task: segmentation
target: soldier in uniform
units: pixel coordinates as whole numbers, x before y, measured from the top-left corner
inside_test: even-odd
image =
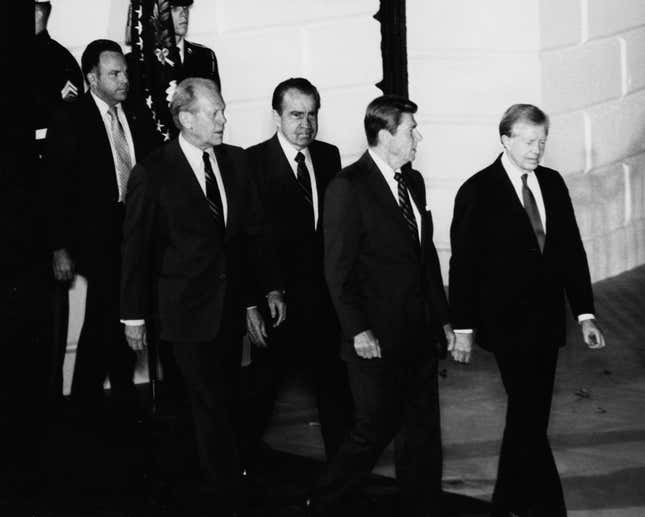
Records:
[[[218,65],[215,53],[209,48],[202,45],[187,41],[185,37],[188,30],[190,8],[193,4],[193,0],[171,0],[171,6],[173,23],[177,49],[174,57],[178,57],[177,68],[177,83],[187,77],[201,77],[213,80],[221,92],[221,82],[219,74]]]
[[[50,0],[35,0],[34,8],[35,16],[34,73],[36,80],[32,82],[35,105],[34,114],[34,127],[38,159],[36,163],[38,170],[42,170],[44,144],[47,131],[53,111],[65,102],[74,102],[84,91],[84,83],[80,68],[76,60],[66,48],[50,37],[47,26],[52,7]],[[62,369],[67,339],[69,304],[68,298],[70,281],[58,279],[53,289],[53,336],[50,365],[50,398],[57,402],[62,396]]]
[[[50,37],[46,27],[52,7],[50,0],[35,0],[35,48],[34,58],[36,62],[34,67],[38,72],[38,80],[33,83],[36,103],[35,116],[36,114],[35,129],[40,130],[37,137],[44,133],[43,129],[47,129],[52,109],[64,101],[69,102],[75,100],[83,91],[83,80],[80,68],[76,60],[66,48]]]

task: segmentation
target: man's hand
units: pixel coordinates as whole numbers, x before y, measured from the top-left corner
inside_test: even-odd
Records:
[[[69,254],[65,248],[62,248],[53,252],[53,257],[52,266],[55,279],[59,281],[71,281],[74,277],[74,264]]]
[[[281,291],[273,290],[268,293],[266,297],[271,317],[274,322],[272,326],[275,328],[285,321],[287,306]]]
[[[444,332],[447,345],[447,350],[450,351],[454,349],[455,339],[456,339],[455,334],[450,323],[446,323],[448,324],[443,325],[443,330]]]
[[[64,101],[68,102],[74,100],[78,95],[78,90],[75,85],[68,80],[61,91],[61,97]]]
[[[141,351],[145,349],[147,345],[146,328],[144,323],[140,325],[125,325],[124,331],[127,342],[131,349],[136,352]]]
[[[584,341],[590,349],[599,349],[605,347],[605,340],[603,334],[597,325],[595,319],[588,319],[582,321],[580,324],[582,335]]]
[[[265,348],[267,345],[266,338],[268,337],[266,329],[265,321],[257,307],[247,308],[246,315],[246,322],[248,335],[250,340],[254,345]]]
[[[453,359],[457,362],[462,363],[468,363],[471,357],[473,340],[473,333],[455,332],[455,339],[451,347],[449,342],[448,350],[451,354]]]
[[[377,340],[371,330],[366,330],[354,336],[354,347],[359,357],[366,359],[381,358],[381,351],[378,338]]]

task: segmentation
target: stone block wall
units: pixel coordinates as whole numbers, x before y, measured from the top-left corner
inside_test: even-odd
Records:
[[[568,183],[588,255],[593,279],[599,280],[645,263],[645,193],[643,189],[645,174],[645,2],[638,0],[497,0],[482,2],[475,0],[408,0],[408,39],[410,96],[420,104],[419,122],[425,137],[416,164],[426,177],[428,196],[437,227],[436,241],[445,275],[450,252],[449,232],[454,196],[463,180],[492,161],[501,150],[497,135],[497,123],[505,108],[516,102],[536,103],[551,115],[551,128],[544,164],[560,170]]]

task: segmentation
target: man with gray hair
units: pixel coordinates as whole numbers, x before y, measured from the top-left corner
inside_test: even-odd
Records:
[[[127,207],[124,226],[121,308],[126,337],[133,350],[142,350],[146,343],[146,320],[158,312],[161,339],[169,342],[187,388],[192,408],[198,452],[206,483],[205,490],[220,515],[234,515],[243,505],[240,464],[235,426],[243,334],[245,330],[245,309],[260,291],[266,296],[269,310],[278,325],[286,316],[274,251],[268,238],[255,186],[250,179],[246,156],[242,149],[222,143],[225,124],[225,104],[215,83],[209,79],[187,78],[179,84],[169,106],[180,136],[154,152],[133,170],[128,187]],[[259,285],[250,285],[248,278],[256,278]]]
[[[493,500],[493,517],[525,516],[565,517],[566,509],[561,484],[547,435],[549,416],[559,347],[565,344],[565,295],[579,323],[583,339],[589,348],[603,348],[603,334],[595,323],[593,297],[587,260],[566,184],[558,172],[539,165],[544,153],[550,121],[543,111],[531,104],[514,104],[504,114],[498,127],[503,150],[495,162],[466,181],[457,193],[451,230],[450,301],[457,342],[449,349],[457,362],[469,362],[474,338],[480,346],[494,354],[508,398],[506,421]]]

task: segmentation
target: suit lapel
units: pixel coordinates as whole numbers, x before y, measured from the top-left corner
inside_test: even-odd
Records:
[[[314,174],[316,181],[316,193],[318,201],[319,215],[319,225],[322,218],[321,216],[320,218],[321,208],[324,204],[324,190],[323,186],[326,182],[322,172],[326,170],[326,165],[315,141],[309,146],[309,150],[314,170]]]
[[[508,175],[501,162],[501,154],[495,163],[496,166],[494,170],[495,180],[499,187],[500,195],[498,200],[511,209],[516,219],[522,226],[524,231],[535,241],[537,247],[537,238],[534,231],[525,209],[517,194],[517,193]],[[541,191],[543,192],[542,185],[540,184]]]
[[[193,206],[201,218],[211,221],[215,227],[215,219],[208,205],[208,202],[191,166],[180,147],[177,138],[172,142],[171,157],[176,163],[169,163],[169,169],[176,172],[177,181],[183,186],[180,192],[185,192],[190,201],[190,206]]]
[[[388,218],[395,222],[402,233],[406,235],[411,243],[413,242],[409,229],[405,221],[397,202],[394,197],[390,188],[377,165],[376,165],[367,151],[360,159],[363,165],[368,172],[366,180],[369,187],[377,201],[387,213]]]
[[[419,214],[421,223],[420,234],[420,245],[423,250],[424,240],[426,235],[426,231],[431,229],[426,228],[427,219],[425,215],[426,209],[426,193],[419,188],[418,187],[413,180],[412,176],[408,170],[402,170],[403,175],[411,197],[411,201],[416,207]]]
[[[223,193],[227,201],[227,221],[225,225],[227,237],[231,234],[231,230],[236,223],[238,216],[236,208],[241,206],[241,202],[236,199],[238,193],[235,187],[234,168],[224,145],[218,145],[213,148],[224,187],[225,192]]]

